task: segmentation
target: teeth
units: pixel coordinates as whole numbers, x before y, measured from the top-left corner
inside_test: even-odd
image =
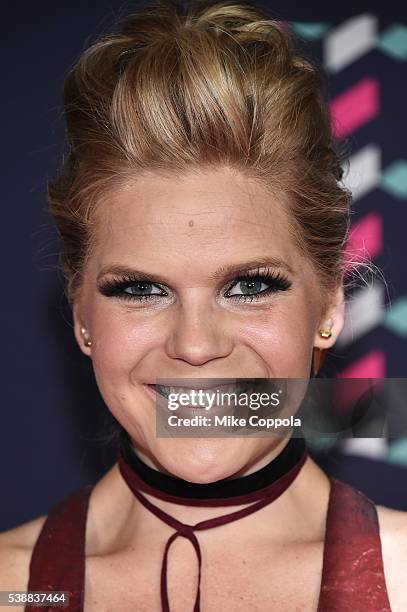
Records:
[[[233,383],[228,385],[221,385],[215,386],[211,388],[201,389],[193,389],[185,387],[164,386],[160,385],[153,385],[160,394],[168,398],[170,393],[174,393],[178,395],[182,393],[191,394],[191,391],[196,391],[197,394],[201,391],[210,395],[210,396],[218,390],[220,394],[221,393],[241,393],[248,388],[247,383],[241,383],[237,385]]]

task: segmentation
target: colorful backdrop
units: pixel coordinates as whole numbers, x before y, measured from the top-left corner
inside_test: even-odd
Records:
[[[139,3],[99,0],[65,2],[15,3],[3,11],[2,38],[5,51],[2,55],[2,145],[3,162],[2,185],[3,365],[2,440],[0,447],[0,470],[3,495],[0,511],[0,531],[47,512],[58,499],[86,483],[96,481],[114,462],[114,444],[110,435],[112,421],[97,391],[89,361],[81,354],[74,341],[70,313],[63,295],[62,277],[57,268],[58,238],[46,211],[45,191],[47,178],[57,172],[63,151],[62,84],[64,75],[83,49],[122,15],[139,7]],[[403,411],[407,406],[396,379],[406,377],[407,345],[407,277],[406,273],[407,177],[407,130],[405,117],[407,105],[407,7],[394,11],[390,6],[370,4],[368,12],[358,1],[332,6],[313,0],[303,4],[289,0],[263,3],[270,14],[300,35],[305,51],[325,72],[336,135],[349,145],[352,156],[343,181],[354,191],[354,212],[348,253],[371,258],[384,274],[361,284],[348,295],[346,326],[324,365],[322,376],[395,378],[388,401]],[[407,510],[407,438],[378,439],[315,442],[311,448],[320,464],[330,473],[358,487],[377,502]]]

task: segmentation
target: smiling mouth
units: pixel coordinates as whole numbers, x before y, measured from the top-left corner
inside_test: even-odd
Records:
[[[209,388],[208,387],[202,388],[196,388],[176,386],[167,386],[155,384],[148,384],[147,386],[166,399],[168,399],[171,394],[176,394],[177,398],[181,393],[186,394],[193,398],[201,394],[212,396],[215,392],[224,393],[236,393],[236,396],[251,390],[253,385],[248,381],[243,381],[237,384],[235,383],[215,385]]]

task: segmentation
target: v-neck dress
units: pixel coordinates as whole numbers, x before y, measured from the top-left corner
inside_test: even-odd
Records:
[[[320,593],[317,611],[309,612],[391,612],[385,581],[377,510],[373,501],[356,489],[334,478],[330,478],[330,491],[326,524]],[[84,612],[85,562],[85,538],[89,499],[94,485],[86,485],[58,502],[51,510],[44,523],[32,552],[27,591],[67,591],[71,594],[69,607],[26,605],[25,612],[60,612],[65,609],[74,612]]]

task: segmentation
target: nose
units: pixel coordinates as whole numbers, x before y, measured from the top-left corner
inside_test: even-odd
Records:
[[[174,313],[174,317],[166,341],[166,351],[168,356],[174,359],[180,359],[196,366],[203,365],[211,360],[228,357],[233,349],[233,342],[224,318],[225,314],[220,312],[213,304],[204,303],[190,300],[187,303],[181,303]]]

